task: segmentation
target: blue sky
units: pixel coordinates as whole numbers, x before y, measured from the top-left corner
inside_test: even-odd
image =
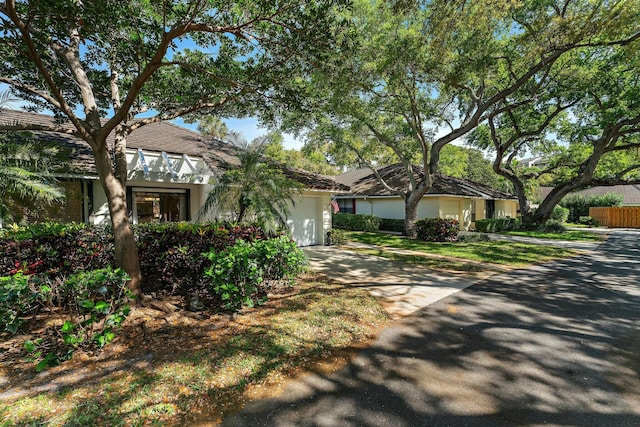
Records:
[[[239,132],[249,141],[250,141],[257,137],[266,135],[269,131],[269,130],[260,126],[257,118],[244,118],[240,119],[234,118],[229,119],[223,119],[228,129]],[[284,133],[283,136],[284,138],[283,145],[285,149],[294,149],[299,150],[303,147],[303,142],[296,139],[293,135]],[[197,126],[196,124],[186,124],[181,118],[173,121],[176,124],[189,129],[195,130]]]

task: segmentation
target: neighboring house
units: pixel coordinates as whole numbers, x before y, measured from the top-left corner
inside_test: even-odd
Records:
[[[590,197],[604,195],[610,193],[617,193],[623,196],[622,206],[640,206],[640,185],[636,184],[627,184],[629,185],[599,186],[584,189],[570,194],[574,195],[580,195]],[[549,194],[553,187],[540,187],[540,196],[542,200]]]
[[[522,159],[520,160],[520,164],[525,166],[526,167],[530,168],[532,167],[536,167],[540,169],[544,169],[548,164],[548,159],[544,157],[530,157],[532,158],[528,158]]]
[[[518,205],[516,196],[492,188],[488,186],[463,179],[437,174],[432,187],[419,203],[418,212],[418,219],[430,217],[450,218],[460,221],[461,228],[468,229],[473,228],[475,221],[479,219],[505,217],[517,217]],[[336,181],[352,188],[350,193],[337,195],[336,199],[341,212],[374,215],[381,218],[404,219],[405,207],[404,200],[384,187],[368,167],[347,172],[336,177]],[[401,163],[377,168],[382,178],[393,188],[408,188],[408,179]],[[415,167],[418,176],[422,177],[422,168]]]
[[[130,134],[127,139],[127,154],[128,172],[127,195],[132,223],[175,221],[193,221],[197,219],[198,213],[215,181],[225,170],[239,165],[234,146],[206,138],[200,134],[167,122],[158,122],[141,127]],[[90,147],[81,139],[60,133],[33,132],[38,138],[57,142],[68,158],[68,164],[56,174],[66,190],[67,198],[65,203],[47,209],[43,219],[67,222],[71,221],[98,224],[109,221],[109,213],[105,194],[99,181]],[[301,246],[323,244],[325,235],[331,227],[331,194],[348,190],[346,186],[337,183],[331,178],[283,166],[284,174],[302,183],[305,188],[292,210],[288,224],[294,240]],[[53,125],[54,118],[50,116],[11,110],[0,110],[0,120],[12,122],[46,125]]]

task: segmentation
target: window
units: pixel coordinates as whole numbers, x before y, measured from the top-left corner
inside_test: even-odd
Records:
[[[337,199],[338,205],[340,210],[338,211],[341,213],[351,213],[351,214],[355,213],[355,206],[354,199]]]
[[[134,223],[163,222],[170,222],[185,221],[189,219],[187,213],[187,191],[163,190],[134,190],[133,193],[134,204],[133,209]]]

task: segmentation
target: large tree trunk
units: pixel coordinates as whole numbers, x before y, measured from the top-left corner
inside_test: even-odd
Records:
[[[107,150],[107,144],[101,143],[94,152],[96,166],[107,200],[113,228],[116,266],[122,268],[130,277],[129,288],[137,297],[142,295],[141,285],[142,279],[139,260],[135,238],[127,213],[126,192],[125,184],[115,176],[112,166],[110,156]]]
[[[579,184],[571,182],[555,187],[541,203],[534,213],[531,216],[531,224],[545,224],[549,219],[555,206],[567,195],[573,191],[583,187],[585,185],[582,181],[587,182],[590,180],[581,180]]]
[[[419,193],[414,191],[409,196],[405,198],[405,227],[404,234],[408,237],[412,238],[416,237],[416,231],[415,222],[417,218],[418,210],[418,206],[422,196],[418,196]]]

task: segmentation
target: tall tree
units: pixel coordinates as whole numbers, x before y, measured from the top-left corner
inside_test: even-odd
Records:
[[[229,131],[225,123],[220,117],[212,115],[207,115],[200,117],[196,116],[185,119],[185,123],[197,123],[197,131],[204,135],[215,138],[219,140],[224,140],[229,132]]]
[[[531,2],[484,0],[471,2],[463,1],[432,0],[426,1],[382,2],[361,1],[355,3],[352,16],[358,32],[356,50],[346,58],[333,58],[331,74],[315,74],[309,92],[315,94],[318,114],[303,113],[284,122],[285,126],[298,127],[313,125],[327,139],[356,153],[359,163],[372,165],[371,158],[389,150],[397,162],[403,163],[409,182],[408,188],[395,188],[378,176],[382,184],[405,201],[405,233],[412,235],[419,202],[431,186],[438,167],[443,147],[473,130],[503,106],[502,101],[531,88],[559,60],[572,51],[588,45],[599,46],[631,42],[637,35],[635,29],[630,28],[628,15],[635,16],[636,3],[627,1],[597,2],[586,0]],[[424,179],[414,174],[410,163],[417,157],[425,172]]]
[[[469,139],[479,146],[493,148],[495,152],[494,170],[512,182],[519,198],[523,221],[534,225],[547,222],[555,205],[570,192],[592,185],[609,185],[639,182],[640,174],[640,97],[640,83],[637,77],[637,70],[640,65],[639,42],[637,35],[627,43],[605,46],[585,46],[566,56],[535,83],[537,87],[530,92],[504,99],[498,109],[489,117],[486,127],[474,130]],[[546,181],[554,187],[535,211],[531,211],[527,191],[527,183]],[[526,152],[545,158],[543,165],[538,167],[524,167],[516,158]],[[637,10],[636,21],[629,24],[631,28],[638,32]]]
[[[266,137],[264,151],[264,155],[276,161],[290,166],[296,168],[315,173],[327,175],[336,175],[340,172],[336,167],[330,164],[324,154],[318,150],[312,150],[307,146],[307,150],[301,151],[293,149],[285,149],[283,145],[284,138],[281,133],[273,132]]]
[[[32,104],[33,109],[51,109],[58,119],[72,123],[73,129],[55,126],[43,127],[24,124],[0,127],[6,130],[34,130],[72,134],[86,141],[93,150],[97,171],[107,198],[114,233],[116,262],[131,276],[130,287],[140,295],[141,276],[134,235],[127,215],[126,188],[126,136],[140,127],[159,120],[171,119],[197,111],[224,116],[254,114],[270,117],[273,107],[283,102],[294,106],[299,96],[291,82],[322,64],[322,55],[334,48],[337,39],[326,35],[342,33],[342,24],[335,19],[335,12],[341,8],[342,0],[285,0],[277,2],[253,1],[232,2],[212,0],[169,0],[160,2],[107,0],[86,1],[66,0],[37,1],[8,0],[0,2],[0,57],[0,82],[9,85],[14,93]],[[107,146],[107,137],[113,133],[115,137],[114,147]],[[153,115],[135,120],[143,111]]]

